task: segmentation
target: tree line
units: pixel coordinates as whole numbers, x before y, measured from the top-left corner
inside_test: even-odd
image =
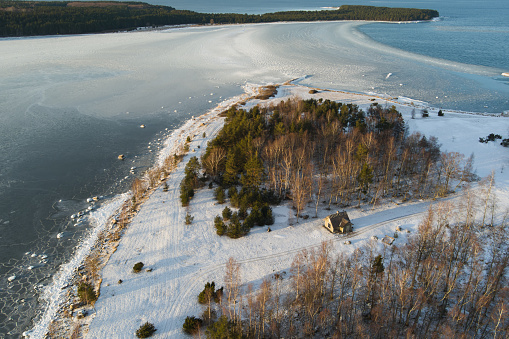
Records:
[[[496,199],[493,193],[493,176],[487,179],[480,192],[467,191],[457,205],[442,203],[431,206],[418,227],[417,233],[400,246],[378,246],[374,240],[349,255],[334,251],[332,242],[324,242],[319,246],[299,252],[288,269],[265,277],[259,286],[242,284],[241,265],[232,258],[227,263],[221,299],[212,304],[209,299],[201,319],[189,327],[190,333],[205,329],[206,338],[264,338],[297,337],[321,338],[325,337],[342,338],[370,337],[377,338],[439,337],[464,338],[506,338],[509,334],[507,271],[509,263],[507,214],[497,220]]]
[[[255,15],[228,13],[220,14],[201,13],[190,11],[180,10],[167,6],[152,5],[140,2],[112,2],[24,1],[0,0],[0,37],[17,36],[71,34],[93,33],[118,30],[130,30],[139,27],[187,24],[234,23],[257,23],[287,21],[371,20],[396,21],[428,20],[439,16],[438,11],[424,9],[342,5],[338,10],[308,11],[293,11],[270,13]]]

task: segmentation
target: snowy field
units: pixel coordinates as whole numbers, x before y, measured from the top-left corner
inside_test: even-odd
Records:
[[[288,274],[294,255],[302,249],[318,246],[323,241],[333,241],[335,251],[348,253],[370,241],[372,236],[392,235],[398,226],[405,230],[395,243],[402,243],[416,231],[423,214],[430,205],[431,201],[417,201],[401,204],[386,202],[374,209],[370,206],[346,209],[354,225],[354,233],[346,237],[333,235],[322,227],[322,218],[331,213],[322,206],[318,218],[296,221],[290,206],[282,205],[274,208],[275,223],[268,234],[267,227],[254,227],[248,236],[236,240],[217,236],[212,219],[221,212],[225,205],[215,204],[212,190],[205,188],[198,190],[188,209],[182,207],[179,198],[179,185],[184,175],[185,162],[192,156],[199,156],[205,149],[208,141],[222,127],[223,119],[216,117],[221,108],[200,117],[189,121],[167,141],[167,149],[162,151],[162,157],[170,153],[179,138],[184,139],[187,135],[194,136],[189,153],[168,180],[168,192],[158,188],[144,204],[122,238],[121,242],[102,272],[101,294],[90,317],[90,325],[86,338],[132,337],[136,329],[146,321],[153,323],[157,329],[155,338],[173,338],[186,337],[181,330],[185,318],[190,315],[199,316],[203,310],[195,299],[207,281],[215,281],[217,286],[223,284],[224,266],[230,256],[241,263],[242,284],[259,285],[264,278],[276,272]],[[481,144],[478,139],[491,133],[508,135],[509,118],[444,111],[445,117],[437,117],[437,109],[429,108],[430,118],[420,117],[420,107],[414,107],[403,99],[388,102],[379,97],[375,100],[380,104],[396,105],[412,131],[418,131],[428,136],[437,136],[443,151],[454,151],[467,155],[474,154],[476,174],[483,178],[495,170],[500,210],[509,207],[507,163],[507,150],[497,143]],[[311,95],[307,87],[283,86],[274,102],[291,96],[323,98],[356,104],[365,109],[371,102],[372,96],[342,92],[326,91]],[[133,265],[141,261],[150,272],[132,273]],[[184,225],[187,210],[194,218],[192,225]],[[314,207],[310,204],[303,213],[314,217]],[[416,109],[416,119],[411,119],[412,109]],[[351,245],[344,244],[345,239],[351,240]]]

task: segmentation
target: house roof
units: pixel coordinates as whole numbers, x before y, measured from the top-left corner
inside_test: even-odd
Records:
[[[351,224],[351,222],[346,212],[340,212],[338,211],[334,214],[330,215],[325,219],[329,219],[331,223],[334,228],[340,227],[344,227],[349,224]]]

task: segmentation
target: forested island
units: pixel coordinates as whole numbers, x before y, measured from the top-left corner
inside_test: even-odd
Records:
[[[235,24],[277,22],[284,21],[325,21],[348,20],[401,21],[429,20],[440,15],[437,11],[426,9],[378,7],[370,6],[344,5],[334,10],[310,11],[291,11],[261,14],[236,14],[232,13],[218,14],[201,13],[184,10],[178,10],[172,7],[155,5],[139,2],[112,2],[34,1],[0,1],[0,37],[44,35],[96,33],[123,30],[132,30],[138,27],[152,27],[168,25],[197,24]]]

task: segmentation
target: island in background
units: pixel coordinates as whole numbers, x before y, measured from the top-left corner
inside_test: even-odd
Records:
[[[152,5],[141,2],[88,2],[56,1],[52,2],[42,1],[0,1],[0,37],[94,33],[123,30],[133,30],[139,27],[153,27],[169,25],[196,24],[236,24],[278,22],[285,21],[328,21],[351,20],[390,21],[411,21],[430,20],[439,16],[438,11],[427,9],[377,7],[373,6],[345,5],[333,10],[307,11],[290,11],[261,14],[237,14],[233,13],[215,14],[201,13],[184,10],[180,10],[167,6]]]

